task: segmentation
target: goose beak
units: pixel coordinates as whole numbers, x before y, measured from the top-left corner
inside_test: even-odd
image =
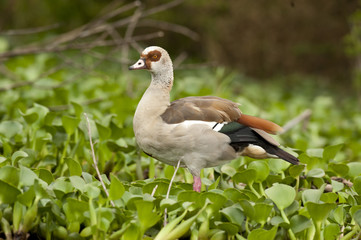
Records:
[[[129,67],[129,70],[147,69],[147,67],[146,63],[145,58],[140,58],[136,63]]]

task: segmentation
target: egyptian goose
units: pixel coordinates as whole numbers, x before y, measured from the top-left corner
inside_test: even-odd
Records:
[[[138,104],[133,121],[133,126],[136,140],[141,149],[150,156],[175,167],[180,159],[180,167],[187,167],[194,178],[193,189],[200,192],[201,188],[200,172],[202,168],[212,167],[223,164],[240,156],[247,156],[258,159],[271,158],[280,158],[294,164],[300,163],[297,158],[278,147],[279,145],[268,133],[275,134],[283,129],[279,126],[267,120],[243,114],[236,103],[222,98],[211,96],[187,97],[170,102],[170,93],[173,83],[173,67],[171,59],[166,50],[156,46],[152,46],[145,49],[136,63],[128,68],[131,70],[146,69],[151,73],[151,83]]]

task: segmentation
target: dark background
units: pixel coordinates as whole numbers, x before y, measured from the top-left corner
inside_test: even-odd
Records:
[[[147,43],[164,46],[174,57],[186,51],[187,58],[193,61],[215,63],[219,65],[224,65],[258,79],[262,79],[272,76],[295,74],[315,75],[321,77],[326,82],[352,88],[354,77],[357,53],[348,39],[358,11],[358,1],[350,0],[338,1],[320,0],[316,1],[312,0],[297,1],[289,0],[260,0],[256,1],[244,0],[230,0],[226,1],[212,0],[202,0],[198,1],[185,1],[176,7],[152,16],[152,18],[179,24],[184,26],[198,33],[199,37],[197,41],[176,33],[169,32],[161,39],[151,40]],[[82,0],[74,1],[34,0],[21,1],[0,1],[0,32],[5,32],[12,29],[26,29],[58,23],[59,27],[49,32],[30,36],[10,37],[10,47],[33,42],[40,38],[44,38],[73,29],[97,17],[109,7],[111,1]],[[142,1],[144,8],[150,8],[166,2],[157,0]],[[152,27],[137,27],[137,32],[149,32]],[[115,1],[114,4],[125,3],[132,1]],[[351,44],[351,51],[346,50]]]

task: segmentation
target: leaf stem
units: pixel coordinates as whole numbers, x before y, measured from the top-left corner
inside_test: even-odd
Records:
[[[248,184],[248,185],[250,189],[257,197],[258,198],[262,197],[261,196],[253,187],[253,183],[252,183]]]
[[[259,188],[262,196],[266,196],[265,191],[264,193],[264,189],[262,183],[263,182],[259,182]]]
[[[248,235],[249,233],[250,235],[250,231],[248,226],[249,218],[247,217],[246,216],[245,229]]]
[[[345,236],[340,239],[342,240],[348,240],[352,239],[352,238],[360,229],[361,228],[357,225],[355,225],[352,230],[353,231],[351,231],[345,235]]]
[[[290,224],[290,222],[283,209],[280,209],[281,215],[284,221],[288,224]],[[291,228],[288,229],[289,236],[291,240],[296,240],[296,238]]]

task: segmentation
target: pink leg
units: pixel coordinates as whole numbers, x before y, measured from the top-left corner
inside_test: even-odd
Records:
[[[197,176],[193,176],[194,181],[193,186],[193,190],[199,192],[201,191],[201,178]]]

